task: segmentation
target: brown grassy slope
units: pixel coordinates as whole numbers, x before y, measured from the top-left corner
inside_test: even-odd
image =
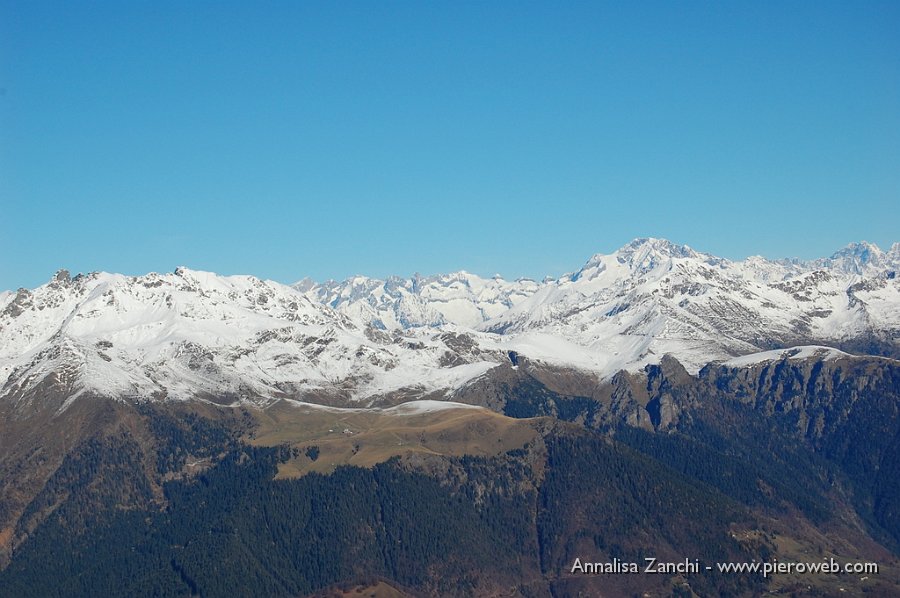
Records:
[[[260,424],[248,441],[256,446],[273,446],[289,444],[299,450],[299,455],[279,467],[279,477],[298,477],[310,472],[329,472],[339,465],[370,467],[393,457],[419,453],[449,456],[492,456],[521,447],[539,436],[535,426],[539,419],[513,419],[483,408],[454,408],[424,413],[407,413],[387,411],[330,410],[281,402],[255,414]],[[306,452],[312,447],[318,447],[318,456],[314,461]]]

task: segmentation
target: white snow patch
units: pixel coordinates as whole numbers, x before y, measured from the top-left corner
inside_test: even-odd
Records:
[[[403,403],[393,407],[381,410],[386,413],[402,415],[415,415],[419,414],[458,409],[479,410],[485,410],[481,407],[457,402],[430,400],[416,400]]]
[[[766,362],[778,361],[784,358],[795,360],[809,359],[813,358],[828,361],[851,356],[847,353],[830,347],[814,345],[809,345],[783,349],[773,350],[746,355],[726,361],[722,364],[731,367],[745,367]]]
[[[389,408],[370,408],[336,407],[288,399],[282,399],[294,407],[320,411],[328,411],[336,414],[349,413],[374,412],[400,416],[405,415],[415,415],[457,409],[484,410],[485,408],[458,402],[434,400],[416,400],[405,402]]]

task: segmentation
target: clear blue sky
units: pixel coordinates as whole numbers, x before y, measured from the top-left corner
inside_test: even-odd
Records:
[[[723,256],[819,257],[857,239],[886,247],[900,236],[900,2],[431,2],[29,2],[0,0],[0,289],[37,286],[59,268],[140,273],[171,270],[177,265],[281,280],[464,270],[507,277],[557,275],[576,269],[594,252],[610,252],[637,235],[663,237]]]

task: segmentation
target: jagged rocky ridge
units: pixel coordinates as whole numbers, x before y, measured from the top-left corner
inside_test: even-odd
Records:
[[[574,273],[545,281],[488,279],[465,273],[384,281],[360,277],[320,285],[307,280],[288,286],[247,276],[226,277],[180,268],[173,273],[130,277],[100,272],[72,277],[63,270],[41,288],[0,294],[0,396],[24,409],[38,397],[55,397],[62,409],[78,396],[97,395],[129,399],[201,399],[229,403],[246,400],[260,404],[284,398],[339,405],[374,405],[424,397],[447,398],[466,396],[468,387],[513,366],[519,355],[548,370],[577,371],[597,381],[612,380],[620,370],[635,372],[671,354],[694,374],[708,363],[783,347],[820,343],[852,352],[897,356],[900,327],[900,243],[883,252],[873,244],[853,244],[826,259],[770,261],[756,256],[736,263],[660,239],[638,239],[609,255],[596,255]]]

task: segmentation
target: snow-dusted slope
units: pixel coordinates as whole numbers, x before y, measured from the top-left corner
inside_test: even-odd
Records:
[[[638,239],[610,255],[594,255],[578,272],[544,285],[537,293],[482,325],[482,329],[508,335],[538,333],[568,340],[624,364],[652,362],[669,352],[695,370],[710,360],[813,341],[840,343],[872,338],[896,341],[900,323],[900,287],[895,273],[900,267],[900,249],[896,244],[887,254],[870,245],[855,245],[827,260],[808,262],[771,262],[758,257],[735,263],[658,239]]]
[[[711,361],[804,344],[828,344],[850,349],[876,347],[896,353],[900,336],[900,243],[885,252],[870,244],[854,244],[826,259],[805,262],[754,257],[736,263],[662,240],[638,239],[609,255],[594,255],[580,270],[552,281],[485,279],[464,272],[424,278],[378,280],[362,277],[319,285],[307,280],[288,286],[247,276],[226,277],[180,268],[171,274],[132,277],[100,273],[71,277],[63,271],[40,288],[0,294],[0,397],[22,403],[51,393],[70,399],[88,393],[119,397],[265,401],[283,396],[327,404],[365,406],[382,397],[419,398],[435,392],[445,396],[500,364],[510,364],[509,352],[559,367],[584,369],[604,376],[658,361],[669,352],[694,371]]]
[[[827,361],[849,357],[848,353],[830,347],[810,345],[808,346],[799,346],[788,349],[779,349],[745,355],[728,360],[723,365],[737,368],[778,361],[783,359],[794,360],[805,360],[809,359]]]
[[[20,290],[0,314],[0,383],[4,395],[24,400],[32,395],[26,392],[49,378],[52,390],[75,397],[85,392],[120,397],[213,398],[263,400],[284,396],[305,397],[324,402],[347,402],[407,389],[413,396],[455,387],[493,367],[502,355],[481,356],[478,351],[449,348],[443,341],[451,336],[406,333],[393,336],[355,323],[329,307],[317,304],[290,287],[246,276],[225,277],[180,268],[173,274],[132,277],[101,273],[73,278],[62,271],[49,283],[33,291]]]
[[[497,276],[488,280],[462,271],[452,274],[404,279],[397,277],[381,280],[358,276],[339,282],[331,281],[318,285],[306,279],[295,284],[294,288],[303,292],[313,300],[327,305],[357,320],[364,321],[383,329],[409,328],[450,324],[473,328],[488,320],[501,314],[537,291],[540,285],[534,281],[526,279],[509,282]]]

